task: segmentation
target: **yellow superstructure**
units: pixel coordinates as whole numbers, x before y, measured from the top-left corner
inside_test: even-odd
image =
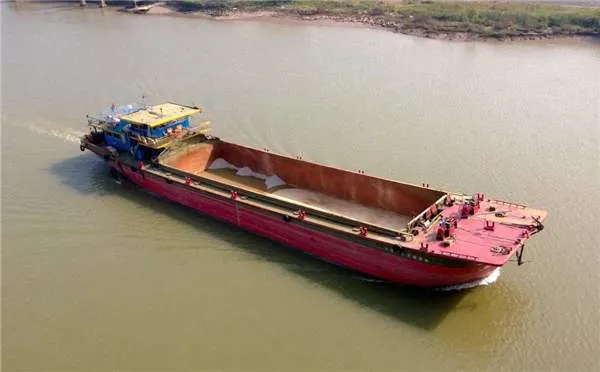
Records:
[[[120,119],[139,125],[145,125],[151,128],[182,118],[202,112],[200,108],[185,106],[169,102],[151,106],[150,106],[138,111],[120,117]]]

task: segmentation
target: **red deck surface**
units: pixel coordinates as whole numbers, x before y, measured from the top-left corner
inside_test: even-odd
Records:
[[[436,240],[437,226],[431,226],[426,233],[416,237],[410,244],[411,248],[419,249],[424,244],[428,245],[428,252],[466,259],[497,266],[503,266],[516,251],[529,237],[529,234],[536,223],[533,217],[538,218],[541,222],[547,216],[547,212],[519,205],[493,200],[483,200],[480,205],[480,210],[467,218],[460,218],[459,211],[461,207],[461,203],[456,203],[452,206],[444,209],[441,215],[447,218],[456,217],[458,225],[454,233],[454,238],[448,238],[443,241]],[[488,224],[494,224],[493,229],[486,229],[486,220]],[[505,217],[498,217],[495,213],[503,213]],[[495,211],[488,211],[488,207],[493,207]],[[444,242],[449,242],[450,246],[444,246]]]

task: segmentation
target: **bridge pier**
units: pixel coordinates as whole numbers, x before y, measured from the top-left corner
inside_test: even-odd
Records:
[[[82,7],[87,5],[86,0],[80,0],[80,6],[82,6]]]
[[[100,0],[99,3],[99,7],[102,8],[106,7],[107,6],[106,1],[107,0]]]

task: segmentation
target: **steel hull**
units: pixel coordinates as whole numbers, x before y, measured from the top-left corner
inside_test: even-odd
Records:
[[[440,287],[477,281],[490,275],[498,267],[484,264],[476,264],[460,267],[452,267],[422,262],[397,256],[379,249],[375,249],[321,230],[317,230],[298,221],[287,221],[266,211],[241,205],[234,200],[209,194],[186,187],[178,183],[167,183],[164,179],[140,170],[133,171],[128,165],[119,166],[117,161],[110,160],[109,164],[120,174],[141,188],[159,196],[287,246],[292,247],[331,263],[384,280],[402,284],[423,287]]]

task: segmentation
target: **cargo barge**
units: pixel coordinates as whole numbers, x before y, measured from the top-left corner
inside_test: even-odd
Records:
[[[80,150],[91,150],[106,161],[115,177],[124,178],[150,192],[241,228],[330,262],[383,280],[420,287],[436,287],[467,283],[485,278],[515,256],[521,265],[526,241],[542,229],[547,212],[520,204],[487,198],[482,193],[462,194],[375,177],[360,171],[350,171],[228,142],[210,135],[210,122],[192,123],[191,117],[203,111],[198,107],[167,102],[156,105],[139,105],[113,106],[103,114],[88,117],[89,133],[81,138]]]

